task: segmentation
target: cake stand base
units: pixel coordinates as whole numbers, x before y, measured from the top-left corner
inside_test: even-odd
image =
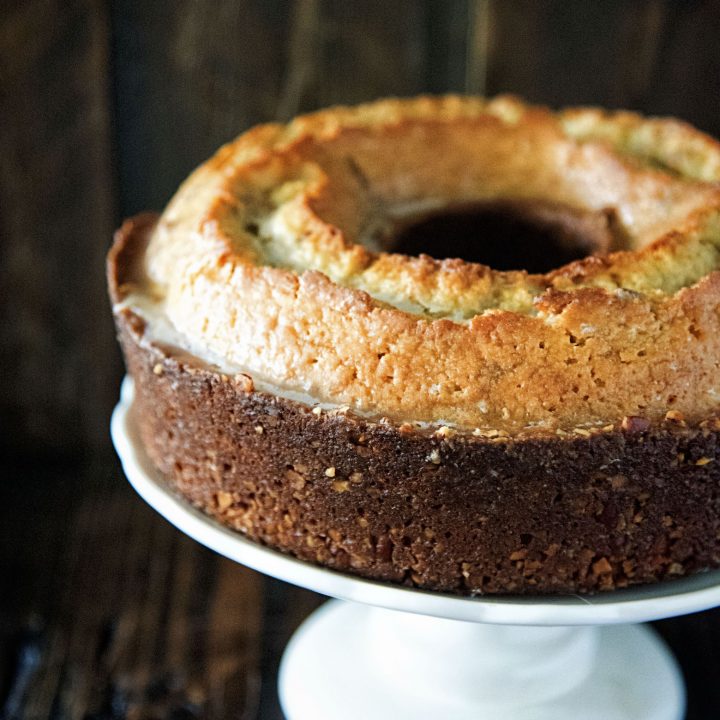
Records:
[[[286,650],[280,670],[280,697],[287,720],[436,720],[441,717],[456,720],[656,720],[680,720],[684,713],[684,689],[681,675],[671,654],[651,629],[638,625],[567,627],[538,627],[487,625],[435,618],[332,600],[317,610],[298,630]]]

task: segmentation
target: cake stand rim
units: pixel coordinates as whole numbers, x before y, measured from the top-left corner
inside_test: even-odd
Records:
[[[470,597],[417,589],[359,577],[306,562],[253,541],[215,521],[168,488],[152,465],[140,441],[131,411],[134,389],[132,378],[127,375],[123,381],[119,400],[111,416],[111,438],[127,478],[135,490],[152,508],[183,533],[223,556],[272,577],[333,597],[400,611],[464,621],[516,625],[594,625],[630,623],[657,620],[709,609],[720,605],[720,570],[699,573],[686,578],[589,596],[571,595],[474,596]]]

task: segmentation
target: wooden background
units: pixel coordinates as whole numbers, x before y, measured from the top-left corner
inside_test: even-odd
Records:
[[[383,95],[454,91],[491,94],[508,91],[551,105],[589,103],[678,116],[720,136],[720,2],[716,0],[295,0],[116,0],[2,0],[0,14],[0,706],[3,718],[280,718],[274,687],[279,654],[292,629],[321,599],[222,560],[179,535],[135,498],[123,479],[109,445],[107,427],[122,371],[105,294],[103,263],[111,235],[121,218],[142,209],[161,209],[179,182],[220,144],[251,125],[333,103],[362,101]],[[720,610],[657,624],[677,653],[689,682],[689,720],[716,718],[720,710]]]

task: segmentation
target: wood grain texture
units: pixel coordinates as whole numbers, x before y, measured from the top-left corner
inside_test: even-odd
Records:
[[[326,1],[322,5],[321,27],[323,40],[319,78],[312,103],[316,108],[338,103],[351,104],[382,96],[414,94],[423,91],[425,54],[425,10],[423,3],[410,0],[397,0],[391,3],[384,0],[367,0],[361,3]]]
[[[512,91],[533,100],[554,105],[598,104],[610,107],[636,107],[643,104],[655,67],[668,7],[662,0],[641,0],[637,2],[577,0],[572,3],[553,0],[538,3],[531,0],[516,0],[510,3],[496,2],[491,3],[492,39],[488,60],[490,93]]]
[[[107,102],[108,63],[107,24],[102,4],[86,0],[34,0],[3,6],[0,39],[0,237],[0,409],[5,430],[0,441],[3,445],[46,446],[66,449],[107,444],[105,428],[119,368],[102,277],[105,253],[114,224],[114,187],[110,158],[109,118]]]
[[[649,84],[646,100],[648,111],[659,114],[675,115],[718,137],[720,133],[720,50],[717,45],[720,34],[720,3],[715,0],[670,3],[659,41],[657,64]]]
[[[252,124],[275,118],[284,70],[289,4],[278,0],[219,0],[210,5],[196,0],[155,0],[118,0],[112,4],[115,120],[121,215],[125,216],[147,209],[161,209],[187,174],[221,145]]]
[[[208,551],[173,529],[138,500],[124,483],[114,483],[114,490],[107,490],[108,472],[118,481],[119,473],[114,464],[94,467],[92,479],[87,468],[74,468],[74,477],[55,473],[53,479],[82,492],[80,501],[59,504],[30,491],[35,503],[26,506],[23,524],[10,525],[7,548],[24,555],[20,564],[13,562],[14,552],[2,554],[2,574],[15,597],[4,597],[0,643],[0,657],[5,658],[5,716],[34,718],[141,717],[165,716],[258,718],[261,683],[259,652],[264,608],[261,576]],[[64,528],[66,541],[59,553],[51,545]],[[34,528],[45,525],[54,531],[37,538]],[[65,512],[48,513],[49,505]]]
[[[629,3],[618,0],[574,0],[571,4],[558,0],[513,0],[509,2],[489,0],[488,21],[490,28],[487,62],[487,93],[512,92],[531,100],[556,106],[583,104],[632,109],[646,113],[678,116],[711,133],[720,134],[720,55],[714,45],[720,26],[720,4],[715,0],[680,2],[672,0],[639,0]]]

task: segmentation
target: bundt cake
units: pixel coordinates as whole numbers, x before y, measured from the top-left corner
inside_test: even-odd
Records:
[[[161,216],[144,215],[125,221],[108,256],[108,276],[116,325],[136,391],[135,414],[147,452],[170,486],[194,505],[253,540],[311,562],[363,576],[455,593],[582,593],[662,580],[720,565],[720,471],[717,463],[720,398],[720,144],[683,122],[594,109],[547,110],[510,98],[423,97],[324,110],[283,124],[260,125],[226,146],[188,178]]]

